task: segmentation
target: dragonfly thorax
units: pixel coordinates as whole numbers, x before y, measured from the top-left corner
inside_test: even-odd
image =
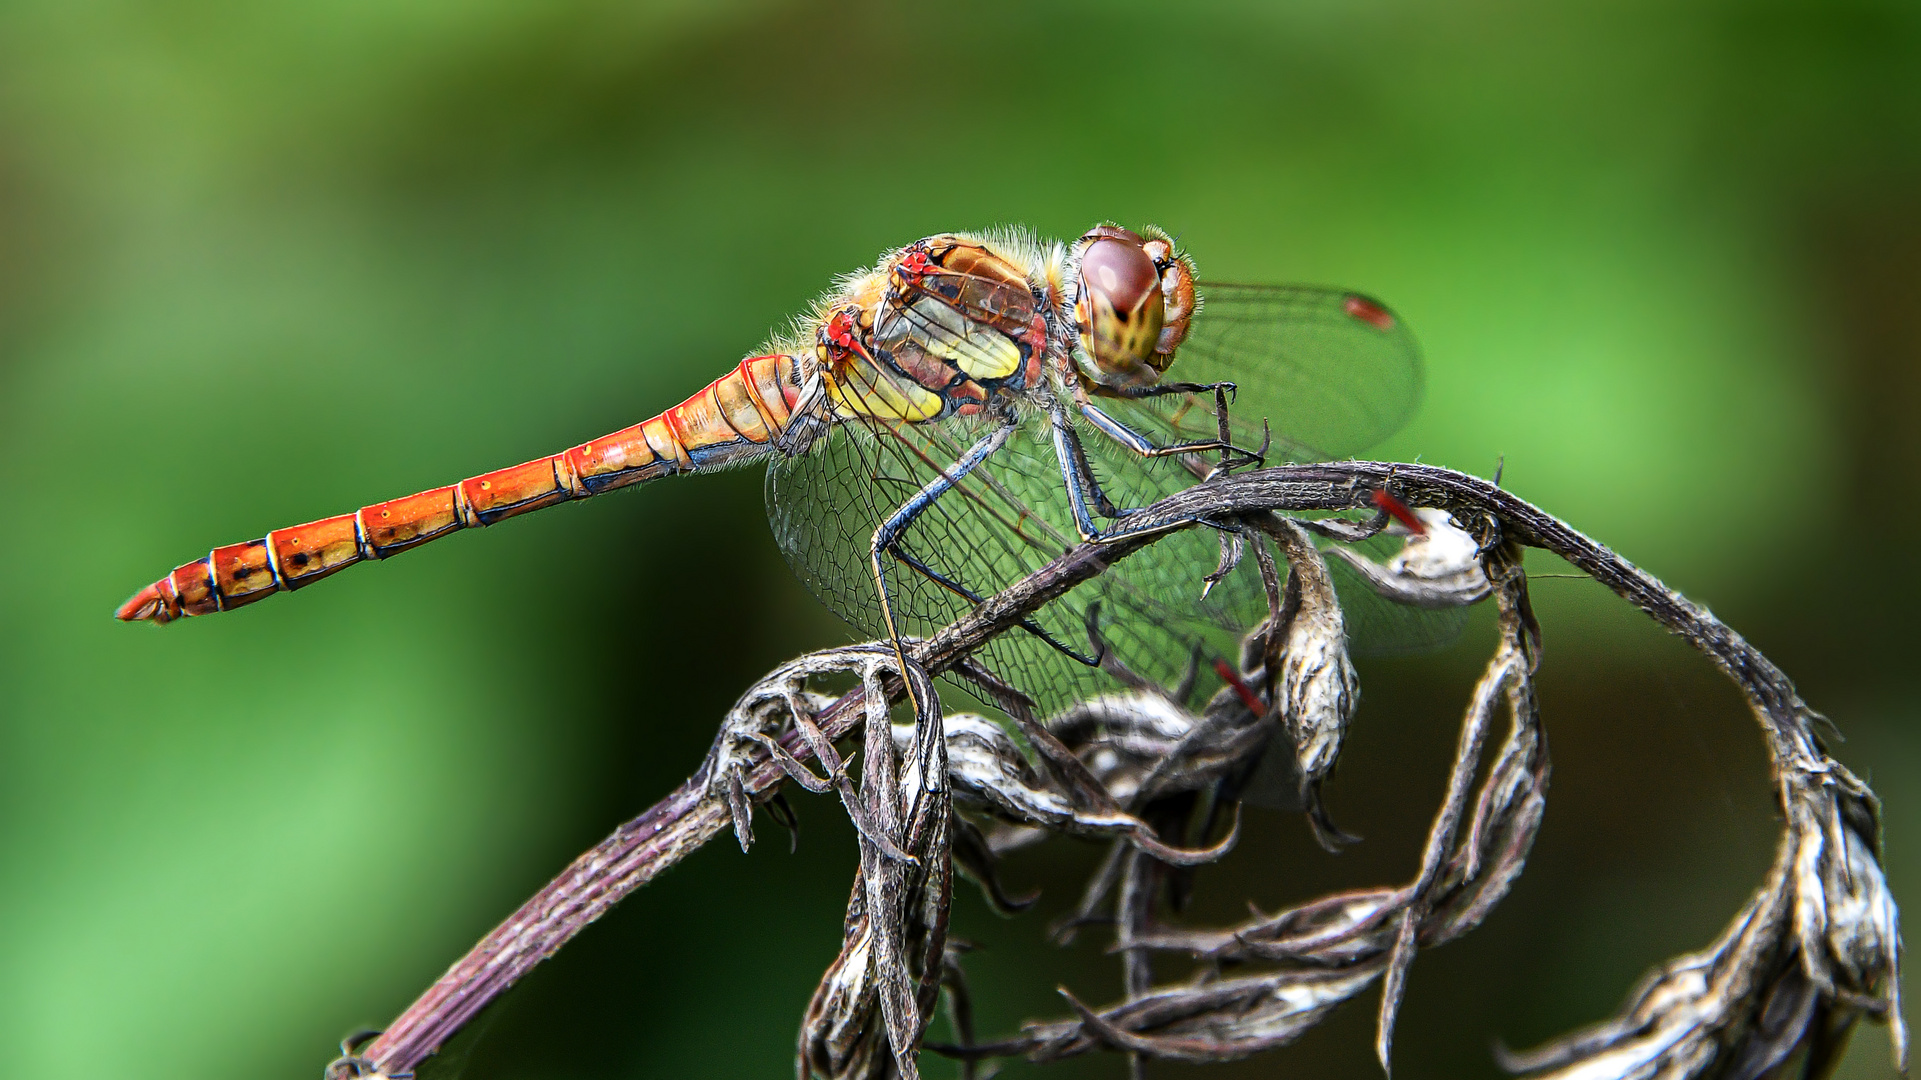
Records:
[[[1006,249],[1014,245],[958,234],[931,236],[890,254],[877,269],[848,281],[823,307],[816,322],[815,355],[838,419],[862,418],[917,423],[989,413],[1041,383],[1054,314],[1045,291],[1030,281],[1027,252]]]

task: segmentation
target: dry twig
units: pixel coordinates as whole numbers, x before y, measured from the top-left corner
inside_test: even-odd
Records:
[[[1211,525],[1223,533],[1223,570],[1252,548],[1269,588],[1270,616],[1248,636],[1239,673],[1197,713],[1186,708],[1187,687],[1157,688],[1103,656],[1129,692],[1086,702],[1044,723],[970,658],[981,644],[1160,536],[1146,531],[1118,543],[1079,546],[909,651],[904,666],[889,647],[861,646],[811,655],[780,668],[742,697],[700,773],[578,860],[473,949],[384,1032],[329,1065],[328,1077],[403,1077],[502,991],[623,897],[728,826],[749,843],[752,804],[772,799],[785,779],[839,795],[859,830],[861,857],[840,952],[808,1007],[799,1055],[802,1072],[829,1077],[911,1077],[936,998],[945,992],[960,1043],[926,1047],[969,1061],[1017,1054],[1040,1062],[1103,1048],[1126,1053],[1136,1074],[1145,1060],[1225,1061],[1289,1042],[1370,985],[1381,984],[1376,1051],[1387,1066],[1396,1011],[1415,955],[1476,927],[1519,875],[1543,811],[1549,762],[1532,684],[1540,646],[1519,558],[1523,546],[1551,550],[1701,650],[1743,690],[1767,743],[1786,826],[1770,875],[1717,943],[1651,973],[1615,1018],[1536,1050],[1501,1055],[1509,1070],[1572,1078],[1764,1077],[1800,1062],[1806,1075],[1826,1075],[1860,1016],[1888,1024],[1897,1067],[1905,1069],[1906,1034],[1899,1003],[1899,919],[1880,868],[1879,808],[1871,790],[1825,753],[1812,712],[1783,673],[1709,613],[1551,516],[1484,481],[1432,466],[1345,462],[1266,469],[1212,480],[1163,500],[1135,521]],[[1310,531],[1390,600],[1433,608],[1495,599],[1500,641],[1467,705],[1450,779],[1418,864],[1405,884],[1344,892],[1218,930],[1157,925],[1155,896],[1183,897],[1190,867],[1227,851],[1236,829],[1211,842],[1274,735],[1286,733],[1301,801],[1325,844],[1344,839],[1319,807],[1318,786],[1337,756],[1357,691],[1340,606]],[[1126,960],[1122,1001],[1099,1009],[1067,996],[1072,1015],[993,1042],[975,1042],[958,951],[945,935],[953,867],[975,879],[999,909],[1024,908],[994,877],[999,854],[1056,833],[1111,837],[1111,849],[1061,933],[1110,924]],[[1013,717],[1030,754],[1004,728],[976,716],[942,716],[929,679],[942,673],[969,680]],[[1423,525],[1394,560],[1376,565],[1345,545],[1386,528],[1392,499],[1416,508]],[[1200,978],[1155,986],[1150,958],[1170,951],[1207,961]],[[835,671],[858,674],[860,687],[829,702],[807,680]],[[858,784],[835,743],[860,734]],[[1508,722],[1490,766],[1478,767],[1501,712]],[[890,707],[911,689],[911,723],[891,724]]]

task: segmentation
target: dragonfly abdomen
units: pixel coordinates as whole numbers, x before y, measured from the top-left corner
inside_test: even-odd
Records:
[[[218,548],[142,589],[115,612],[121,620],[162,622],[228,610],[310,584],[363,560],[380,560],[464,528],[483,527],[526,512],[679,473],[709,470],[768,453],[790,419],[800,392],[795,358],[778,354],[749,358],[683,402],[643,422],[564,452],[340,515],[272,532],[257,540]]]

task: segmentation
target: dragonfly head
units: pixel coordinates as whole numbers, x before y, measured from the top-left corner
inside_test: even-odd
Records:
[[[1107,223],[1085,233],[1073,247],[1078,286],[1074,312],[1081,344],[1075,358],[1084,376],[1099,386],[1117,389],[1157,384],[1185,335],[1195,304],[1192,263],[1162,230],[1150,227],[1141,234]]]

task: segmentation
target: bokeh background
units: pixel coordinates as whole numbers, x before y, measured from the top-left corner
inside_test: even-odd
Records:
[[[0,462],[6,485],[0,636],[0,1042],[12,1072],[51,1079],[314,1076],[346,1029],[387,1019],[552,872],[690,771],[736,692],[776,661],[847,634],[792,581],[765,531],[757,471],[671,483],[518,521],[235,614],[154,631],[108,618],[132,589],[212,546],[552,452],[646,417],[723,370],[839,273],[924,233],[1018,221],[1065,238],[1104,218],[1169,226],[1214,277],[1347,283],[1390,299],[1425,342],[1430,386],[1420,417],[1379,453],[1492,473],[1690,593],[1754,639],[1850,737],[1837,752],[1886,798],[1889,872],[1898,898],[1921,894],[1921,711],[1913,696],[1921,363],[1921,8],[1894,0],[1786,0],[959,5],[479,0],[451,4],[12,1],[0,7]],[[1399,1078],[1493,1075],[1491,1042],[1527,1045],[1608,1014],[1649,964],[1709,942],[1762,875],[1777,830],[1755,731],[1718,675],[1589,583],[1545,578],[1534,592],[1549,635],[1543,698],[1557,761],[1550,809],[1528,874],[1480,932],[1417,963],[1396,1046]],[[787,1075],[798,1014],[834,948],[854,851],[833,806],[805,799],[798,857],[768,823],[752,856],[718,843],[614,913],[495,1008],[433,1068],[479,1078]],[[1405,877],[1440,787],[1461,701],[1489,639],[1483,624],[1448,653],[1363,664],[1366,698],[1330,802],[1365,844],[1327,857],[1294,818],[1260,816],[1231,864],[1202,877],[1207,917]],[[1010,879],[1046,889],[1042,915],[1002,923],[965,891],[956,904],[988,1033],[1063,1011],[1053,986],[1109,1001],[1117,969],[1091,942],[1055,951],[1041,934],[1095,854],[1070,844],[1014,863]],[[1371,1077],[1371,996],[1296,1046],[1214,1074]],[[1890,1075],[1882,1032],[1864,1027],[1844,1075]],[[1058,1076],[1118,1076],[1114,1058],[1053,1067]]]

